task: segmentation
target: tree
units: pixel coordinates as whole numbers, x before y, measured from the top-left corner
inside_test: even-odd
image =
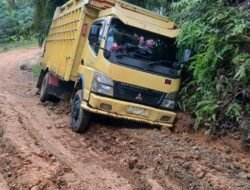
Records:
[[[171,2],[170,0],[134,0],[136,1],[132,0],[125,0],[128,2],[134,4],[138,6],[140,6],[149,10],[156,12],[160,14],[165,14],[167,9],[169,6]]]
[[[10,41],[11,37],[17,34],[18,27],[18,23],[14,17],[12,13],[7,10],[7,4],[6,4],[2,1],[0,1],[0,35],[0,42],[6,42]]]
[[[48,34],[51,23],[56,7],[63,5],[68,0],[35,0],[35,6],[34,23],[35,29],[40,46],[41,45]]]
[[[16,1],[14,0],[6,0],[6,2],[9,8],[11,9],[15,9],[16,7]]]

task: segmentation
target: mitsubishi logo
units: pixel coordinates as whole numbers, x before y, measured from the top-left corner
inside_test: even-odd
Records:
[[[143,100],[142,94],[140,93],[139,93],[136,98],[136,100],[141,101]]]

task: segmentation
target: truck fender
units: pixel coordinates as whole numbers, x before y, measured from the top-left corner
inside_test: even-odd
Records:
[[[42,69],[40,73],[36,87],[39,89],[41,89],[42,83],[45,76],[48,71],[48,69]]]
[[[84,84],[85,81],[84,76],[80,75],[82,76],[79,76],[77,81],[75,82],[73,96],[74,96],[77,91],[81,89],[82,89],[82,93],[83,93],[82,95],[84,96]]]

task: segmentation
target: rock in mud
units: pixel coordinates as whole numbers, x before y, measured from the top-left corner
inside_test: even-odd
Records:
[[[171,132],[169,128],[165,127],[161,127],[161,133],[165,135],[167,135],[171,134]]]
[[[174,131],[177,133],[182,133],[189,132],[192,128],[193,124],[194,126],[194,121],[190,115],[182,113],[178,113],[177,116],[175,124]]]
[[[196,146],[191,147],[194,149],[192,150],[199,150],[199,148],[200,147]]]
[[[55,114],[57,114],[58,115],[63,114],[64,110],[58,109],[56,111],[55,109]]]
[[[250,173],[241,172],[240,174],[239,172],[239,177],[241,177],[241,178],[250,180]]]
[[[142,170],[145,166],[143,164],[139,163],[137,165],[136,163],[136,168],[140,170]]]
[[[34,186],[29,190],[40,190],[39,186]]]
[[[52,155],[51,160],[52,162],[56,162],[56,158],[53,156]]]
[[[26,63],[25,63],[20,66],[20,70],[27,71],[31,71],[32,70],[30,65]]]
[[[158,155],[154,160],[155,164],[160,165],[164,164],[163,163],[161,156],[162,155]]]
[[[189,162],[185,162],[182,166],[184,169],[189,170],[190,169],[192,164]]]
[[[128,161],[128,164],[130,169],[134,169],[136,164],[138,163],[138,158],[136,157],[132,157],[134,158],[130,158]]]
[[[231,148],[226,148],[225,153],[227,154],[231,154],[232,151]]]
[[[49,104],[48,109],[54,111],[52,110],[56,110],[55,109],[54,105],[50,105]]]
[[[7,165],[4,169],[5,172],[8,172],[10,169],[9,165],[8,167]]]
[[[133,145],[136,144],[134,140],[130,140],[129,143]]]
[[[205,167],[201,166],[196,166],[196,168],[194,172],[195,174],[199,179],[204,178],[204,177],[207,173],[207,171]]]
[[[10,173],[9,171],[7,174],[8,177],[11,177],[12,175],[11,171]]]

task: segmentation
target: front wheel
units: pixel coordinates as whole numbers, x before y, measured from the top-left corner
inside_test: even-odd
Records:
[[[90,113],[87,112],[81,108],[81,104],[83,99],[82,96],[82,90],[78,90],[73,99],[71,107],[71,124],[72,130],[79,133],[83,133],[87,131],[89,127],[90,119]]]

